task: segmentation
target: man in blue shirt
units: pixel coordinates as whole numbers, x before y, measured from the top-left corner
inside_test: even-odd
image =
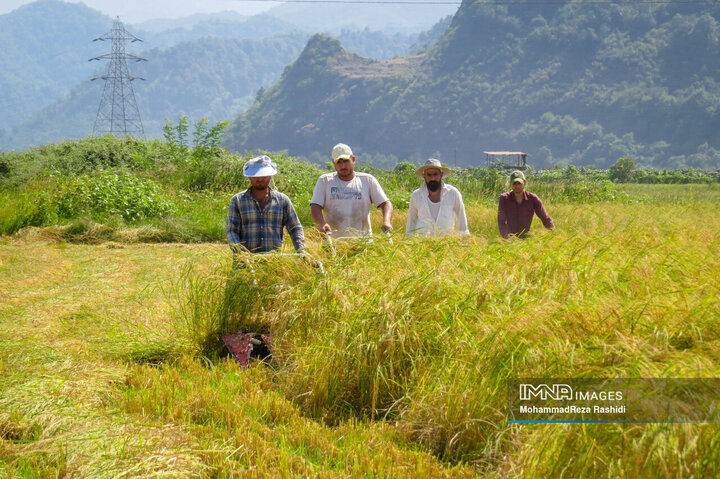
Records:
[[[301,253],[305,252],[304,232],[291,201],[288,196],[269,187],[272,178],[277,172],[277,165],[264,155],[249,160],[244,166],[242,174],[250,179],[251,187],[233,196],[230,204],[226,229],[226,233],[229,245],[233,252],[248,251],[252,253],[263,253],[281,249],[283,242],[283,228],[286,228],[296,250]]]

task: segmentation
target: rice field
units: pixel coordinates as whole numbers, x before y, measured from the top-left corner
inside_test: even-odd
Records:
[[[310,251],[324,266],[281,256],[256,262],[255,276],[243,269],[233,275],[229,250],[224,244],[146,244],[128,240],[73,244],[56,239],[51,228],[26,228],[12,236],[0,236],[0,477],[374,477],[717,477],[720,473],[720,427],[715,424],[507,424],[507,382],[521,377],[719,377],[720,344],[720,190],[713,185],[635,185],[624,188],[632,202],[545,203],[558,228],[548,233],[538,221],[529,240],[504,242],[498,237],[494,207],[472,204],[468,209],[470,238],[408,239],[398,232],[391,243],[381,236],[371,246],[340,245],[335,256],[322,247],[319,235],[308,232]],[[244,371],[226,356],[218,335],[240,329],[264,329],[272,333],[277,349],[271,364],[256,363]],[[398,211],[393,222],[403,232],[406,212]]]

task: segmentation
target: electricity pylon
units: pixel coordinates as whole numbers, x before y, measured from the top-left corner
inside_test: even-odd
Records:
[[[131,76],[128,71],[127,60],[142,61],[148,60],[125,52],[125,41],[142,41],[127,31],[118,17],[115,21],[111,31],[93,40],[97,41],[112,40],[112,52],[88,60],[110,60],[106,74],[102,76],[92,78],[91,80],[101,79],[105,80],[103,93],[93,127],[93,135],[100,134],[114,134],[144,136],[144,131],[131,83],[135,79],[145,80],[144,78]]]

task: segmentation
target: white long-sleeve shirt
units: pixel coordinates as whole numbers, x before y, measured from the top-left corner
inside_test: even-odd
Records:
[[[469,234],[465,209],[462,196],[458,189],[443,182],[441,188],[440,208],[436,218],[431,211],[431,202],[428,196],[429,192],[424,181],[422,185],[411,194],[406,231],[407,235],[415,234],[429,236],[442,236],[456,232],[460,234]]]

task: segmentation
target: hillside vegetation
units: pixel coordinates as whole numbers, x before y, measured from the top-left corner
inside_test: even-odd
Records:
[[[186,116],[176,123],[166,122],[165,131],[168,141],[113,137],[93,138],[48,145],[16,153],[0,153],[0,234],[12,234],[28,226],[50,227],[55,237],[79,241],[113,239],[158,242],[186,242],[225,241],[224,223],[230,196],[249,185],[242,175],[242,166],[247,158],[261,152],[248,152],[243,158],[218,147],[226,124],[202,120],[191,124]],[[532,189],[550,201],[568,203],[607,201],[641,203],[649,201],[644,195],[632,195],[619,188],[619,182],[658,183],[718,183],[720,170],[657,170],[637,169],[633,159],[621,159],[610,170],[570,167],[535,173]],[[316,178],[327,170],[280,153],[269,153],[279,165],[280,172],[275,179],[275,185],[292,198],[303,224],[310,225],[309,203]],[[494,207],[499,194],[507,188],[505,173],[495,168],[454,169],[453,183],[463,192],[466,203]],[[391,170],[374,169],[366,164],[358,163],[358,169],[372,172],[377,176],[395,207],[402,210],[407,207],[411,192],[419,185],[412,164],[405,162],[397,165]]]
[[[148,32],[126,24],[127,29],[144,41],[126,44],[127,52],[146,58],[148,62],[129,62],[130,75],[146,79],[132,82],[147,137],[161,137],[164,119],[187,115],[196,121],[205,116],[214,121],[230,119],[245,111],[254,100],[259,89],[271,86],[289,63],[295,60],[315,27],[297,22],[290,23],[268,14],[249,17],[231,17],[202,20],[188,28],[174,28],[158,32]],[[107,62],[88,62],[88,59],[111,52],[111,41],[92,42],[96,38],[111,30],[113,19],[83,5],[52,0],[39,0],[0,16],[0,108],[0,150],[20,149],[90,134],[102,94],[103,80],[89,81],[94,77],[102,75],[108,67]],[[353,29],[334,26],[333,33],[342,37],[345,47],[362,55],[375,58],[388,58],[413,52],[435,41],[442,32],[437,28],[419,34],[429,21],[408,15],[405,19],[407,28],[403,32],[361,24]],[[437,10],[435,21],[448,10],[435,5],[425,11]],[[358,9],[367,11],[368,5],[358,5]],[[440,23],[447,26],[449,18]]]
[[[173,142],[104,138],[48,146],[17,154],[1,154],[0,321],[0,473],[8,477],[146,477],[154,474],[175,477],[286,476],[475,477],[716,477],[720,472],[719,428],[706,424],[561,424],[513,425],[507,424],[507,381],[522,377],[718,377],[720,299],[720,219],[707,213],[720,205],[716,172],[694,172],[695,184],[621,184],[608,181],[608,171],[567,168],[531,177],[531,189],[541,195],[558,228],[549,233],[536,224],[530,240],[505,242],[497,234],[495,198],[505,179],[493,170],[453,170],[452,181],[464,194],[472,235],[464,238],[408,239],[401,234],[363,246],[337,244],[336,256],[322,247],[318,233],[307,227],[309,250],[324,269],[292,256],[255,258],[255,275],[247,268],[231,274],[231,255],[221,239],[229,196],[248,183],[239,176],[243,160],[216,148],[218,125],[199,125],[184,147],[182,121],[166,130]],[[226,356],[218,335],[242,329],[270,331],[278,348],[273,361],[243,370]],[[280,169],[277,186],[290,195],[307,226],[309,191],[321,169],[275,153]],[[400,202],[420,183],[407,163],[392,171],[374,171],[399,207],[393,221],[400,232],[407,215]],[[693,178],[692,174],[645,172],[668,178]],[[208,241],[200,244],[160,243],[152,241]]]
[[[464,1],[449,27],[415,67],[381,80],[371,70],[361,77],[345,74],[364,61],[350,54],[330,37],[313,36],[300,56],[259,100],[233,123],[225,145],[239,151],[271,145],[310,159],[342,140],[378,164],[388,167],[399,161],[419,161],[431,155],[464,166],[476,166],[484,160],[482,151],[526,151],[536,167],[547,167],[558,163],[607,168],[619,157],[634,157],[642,166],[660,168],[716,168],[720,162],[720,145],[717,139],[720,72],[716,62],[706,61],[719,55],[720,7],[706,4],[598,4],[594,2],[568,2],[555,5],[483,3]]]
[[[98,12],[79,4],[66,3],[60,12],[53,8],[61,2],[45,1],[20,8],[10,14],[0,15],[0,69],[0,123],[0,133],[6,128],[17,125],[51,102],[67,95],[74,85],[89,80],[95,67],[86,60],[97,55],[97,45],[91,42],[107,30],[112,21]]]
[[[206,116],[213,121],[219,121],[243,111],[254,99],[258,88],[271,85],[287,63],[297,56],[306,38],[303,34],[290,34],[262,40],[236,40],[209,38],[179,45],[165,50],[151,49],[142,53],[149,61],[140,63],[132,62],[129,67],[132,75],[147,79],[133,81],[133,89],[145,131],[148,136],[161,136],[164,119],[185,115],[197,120]],[[73,88],[69,95],[47,107],[8,133],[5,145],[21,149],[30,145],[41,145],[65,138],[83,138],[91,133],[104,87],[103,80],[90,82],[88,78]],[[107,44],[97,46],[96,54],[102,54],[111,47]],[[107,62],[95,63],[100,72],[108,68]]]

